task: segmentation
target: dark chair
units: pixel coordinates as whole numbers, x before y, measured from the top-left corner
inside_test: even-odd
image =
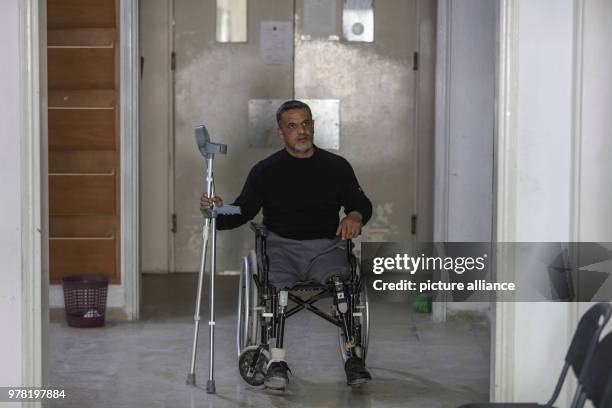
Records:
[[[612,407],[612,333],[607,335],[598,343],[593,356],[592,362],[589,367],[585,372],[583,387],[583,391],[580,396],[578,401],[577,408],[582,408],[587,399],[591,401],[596,408],[608,408]]]
[[[560,393],[570,367],[571,367],[578,380],[578,386],[571,405],[572,408],[577,408],[583,393],[582,389],[586,373],[589,369],[589,365],[593,359],[593,354],[604,326],[606,325],[612,314],[612,306],[608,303],[598,303],[590,308],[582,317],[579,322],[565,358],[565,363],[558,380],[553,394],[547,403],[543,404],[533,403],[472,403],[463,405],[458,408],[525,408],[552,407]]]
[[[599,405],[603,408],[605,408],[612,407],[612,375],[610,375],[610,377],[602,398],[601,405]]]

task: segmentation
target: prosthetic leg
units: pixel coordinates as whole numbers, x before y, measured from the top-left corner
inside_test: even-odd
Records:
[[[341,324],[341,328],[344,338],[344,352],[346,357],[345,366],[345,372],[347,376],[347,384],[351,386],[359,386],[371,380],[371,376],[365,366],[363,359],[362,344],[360,344],[360,339],[355,339],[353,335],[354,324],[353,317],[360,312],[354,311],[355,299],[351,298],[347,299],[345,292],[345,284],[339,276],[333,276],[332,281],[334,285],[335,292],[334,301]]]
[[[196,385],[195,369],[199,328],[201,299],[209,235],[211,235],[211,259],[210,282],[210,294],[209,345],[209,376],[206,387],[207,393],[215,393],[214,368],[214,339],[215,317],[214,300],[216,264],[216,215],[221,214],[240,214],[240,208],[235,206],[223,206],[219,207],[213,206],[205,215],[203,230],[203,240],[195,310],[194,319],[194,335],[190,370],[187,377],[187,384]],[[227,146],[223,144],[212,143],[205,127],[201,125],[195,128],[195,135],[197,144],[200,151],[205,158],[207,167],[206,174],[206,190],[208,197],[214,197],[213,161],[216,154],[227,154]]]
[[[348,315],[349,310],[349,306],[345,295],[344,284],[342,280],[339,276],[333,276],[331,279],[334,285],[335,294],[334,295],[334,304],[336,307],[341,324],[341,328],[344,336],[347,358],[353,357],[355,344],[350,328],[351,320]]]
[[[265,382],[265,386],[271,389],[284,390],[288,382],[287,372],[291,372],[285,360],[285,351],[283,347],[284,334],[286,314],[288,302],[288,290],[281,290],[277,296],[273,294],[273,307],[278,307],[278,320],[274,326],[277,327],[276,334],[276,347],[271,348],[271,357],[267,365],[267,374]]]

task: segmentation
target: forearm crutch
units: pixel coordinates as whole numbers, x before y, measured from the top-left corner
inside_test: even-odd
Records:
[[[206,388],[207,393],[215,393],[214,368],[214,339],[215,317],[214,301],[215,289],[216,259],[216,218],[218,214],[240,214],[240,208],[236,206],[214,206],[204,214],[203,237],[200,268],[199,274],[194,319],[194,335],[190,370],[187,377],[187,384],[196,385],[195,369],[199,328],[201,301],[209,234],[211,238],[210,302],[209,336],[209,376]],[[206,174],[205,181],[207,196],[213,198],[215,193],[214,188],[213,163],[215,154],[227,154],[227,145],[211,142],[207,129],[204,125],[200,125],[195,128],[195,137],[199,149],[206,160]]]

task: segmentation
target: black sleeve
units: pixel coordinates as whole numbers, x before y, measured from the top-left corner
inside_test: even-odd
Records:
[[[232,204],[241,207],[241,215],[217,215],[217,229],[220,230],[234,229],[244,224],[255,217],[261,208],[263,201],[263,194],[261,188],[261,183],[260,176],[261,172],[259,166],[255,165],[251,170],[240,194]]]
[[[365,225],[370,220],[372,213],[372,204],[359,185],[353,169],[350,164],[346,161],[346,168],[343,183],[344,181],[344,186],[342,200],[342,204],[345,214],[355,211],[359,212],[362,216],[362,224]]]

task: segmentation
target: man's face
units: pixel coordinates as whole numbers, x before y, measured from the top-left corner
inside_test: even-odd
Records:
[[[293,109],[282,113],[280,126],[277,131],[279,137],[283,140],[286,147],[291,153],[295,153],[299,155],[308,154],[313,148],[314,122],[307,109]]]

